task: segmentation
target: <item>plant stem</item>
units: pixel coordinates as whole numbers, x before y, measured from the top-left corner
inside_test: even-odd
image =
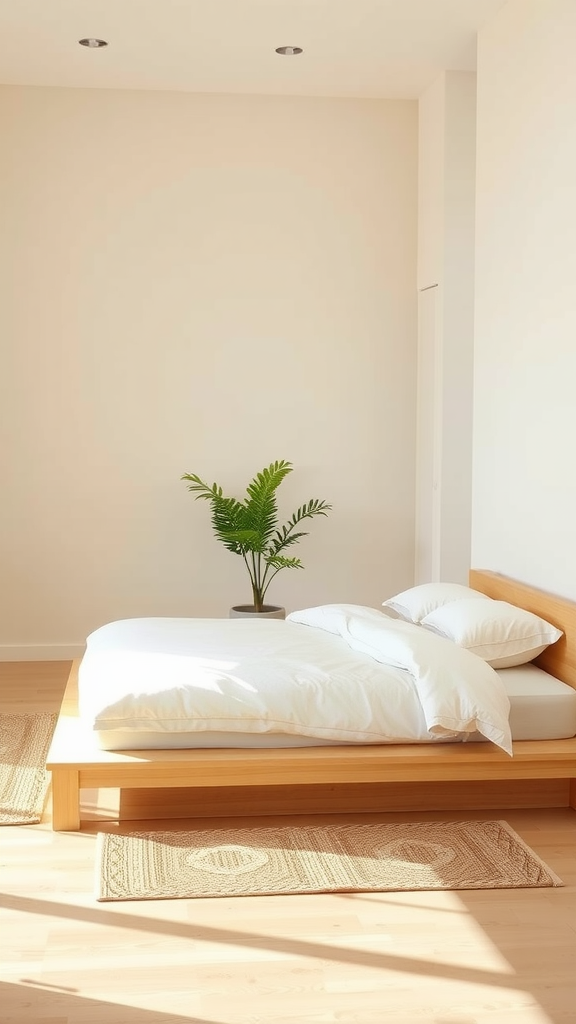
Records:
[[[263,596],[260,591],[257,587],[253,585],[252,587],[254,608],[256,612],[261,612],[263,609]]]
[[[263,599],[261,573],[261,558],[259,552],[252,552],[251,556],[253,571],[253,575],[251,573],[253,594],[253,601],[256,611],[262,611]]]

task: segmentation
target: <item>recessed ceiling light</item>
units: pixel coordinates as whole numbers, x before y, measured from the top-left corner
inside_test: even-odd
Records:
[[[283,46],[276,48],[275,52],[282,55],[295,55],[299,54],[303,52],[302,48],[298,47],[288,46]]]
[[[79,40],[79,44],[86,47],[91,48],[99,48],[104,47],[108,45],[107,41],[93,37],[88,37]]]

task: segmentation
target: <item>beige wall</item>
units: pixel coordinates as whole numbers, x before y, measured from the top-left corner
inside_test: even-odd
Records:
[[[479,38],[474,473],[472,557],[476,566],[489,567],[576,599],[576,483],[574,449],[576,434],[576,64],[576,3],[572,0],[511,0],[481,33]]]
[[[179,476],[192,470],[240,494],[252,473],[276,458],[289,458],[297,467],[280,492],[284,513],[313,495],[333,501],[333,516],[310,523],[311,534],[298,548],[307,570],[279,575],[268,596],[289,607],[339,600],[373,604],[411,582],[413,572],[414,482],[417,106],[415,102],[233,97],[4,87],[0,92],[3,227],[0,242],[3,283],[1,400],[2,450],[0,657],[58,654],[108,619],[145,615],[226,615],[229,604],[249,599],[242,563],[212,539],[207,506],[192,500]]]

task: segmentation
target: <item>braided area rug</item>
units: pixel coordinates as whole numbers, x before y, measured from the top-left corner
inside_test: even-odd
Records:
[[[16,825],[40,822],[51,774],[45,770],[46,758],[57,720],[57,714],[43,713],[42,714],[0,715],[0,825]]]
[[[322,825],[179,831],[113,832],[98,834],[97,899],[102,901],[335,892],[503,888],[559,886],[564,884],[504,820],[476,821]]]

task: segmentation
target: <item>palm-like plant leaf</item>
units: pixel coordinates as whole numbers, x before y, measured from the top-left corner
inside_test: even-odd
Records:
[[[303,565],[300,559],[296,558],[287,558],[283,556],[276,555],[267,557],[266,560],[267,564],[277,569],[286,568],[303,568]]]
[[[281,528],[276,533],[272,540],[270,550],[276,553],[284,549],[297,541],[302,537],[308,534],[304,531],[294,533],[293,530],[303,519],[312,518],[317,515],[327,515],[332,506],[328,503],[319,499],[312,499],[308,502],[299,508]]]
[[[276,462],[265,468],[254,477],[247,489],[248,498],[245,504],[246,517],[244,525],[259,532],[262,540],[262,549],[273,534],[277,526],[278,514],[276,499],[276,491],[287,475],[292,472],[292,465],[284,460]]]
[[[289,527],[284,524],[276,533],[272,539],[268,550],[271,556],[291,545],[298,542],[301,538],[309,534],[304,531],[293,533],[289,533]]]
[[[208,500],[211,505],[211,519],[213,529],[218,539],[233,553],[242,554],[243,541],[239,535],[242,525],[243,505],[236,499],[224,496],[221,488],[215,483],[210,487],[196,475],[187,474],[182,478],[190,481],[189,490],[196,493],[196,498]]]

